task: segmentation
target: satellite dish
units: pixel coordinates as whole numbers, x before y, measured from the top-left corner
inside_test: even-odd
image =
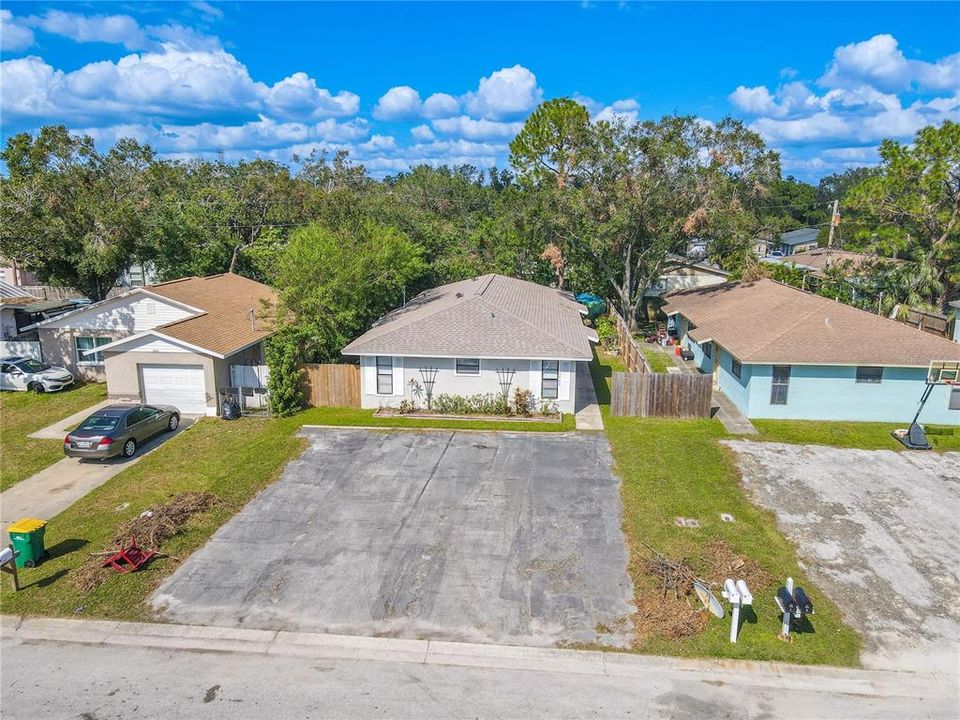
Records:
[[[698,581],[694,581],[693,586],[698,598],[706,609],[718,618],[723,618],[725,613],[722,603],[716,598],[706,585]]]

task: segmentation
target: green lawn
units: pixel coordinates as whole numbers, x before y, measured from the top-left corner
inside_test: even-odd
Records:
[[[832,422],[824,421],[773,420],[758,419],[752,421],[760,434],[756,436],[748,436],[743,439],[796,444],[815,444],[846,448],[856,448],[872,450],[886,449],[898,451],[907,449],[890,435],[893,429],[905,427],[907,423]],[[929,426],[928,438],[936,451],[960,451],[960,428]]]
[[[750,504],[742,489],[731,452],[717,442],[728,436],[717,420],[684,420],[610,417],[608,405],[610,372],[617,363],[604,359],[591,365],[617,472],[623,480],[624,526],[631,552],[630,570],[640,606],[659,603],[661,588],[644,569],[644,543],[675,559],[684,558],[699,570],[703,569],[703,549],[710,540],[722,538],[736,551],[757,561],[773,578],[767,587],[754,587],[754,614],[748,613],[737,645],[728,643],[729,619],[711,619],[703,632],[677,641],[652,633],[641,637],[635,650],[659,654],[724,657],[804,663],[851,665],[858,664],[860,641],[856,633],[842,623],[837,609],[812,585],[799,568],[795,550],[777,529],[773,515]],[[815,632],[799,634],[790,645],[777,640],[780,620],[773,598],[774,590],[789,574],[814,597],[818,613],[811,620]],[[699,518],[701,525],[698,529],[679,528],[673,523],[676,516]],[[721,522],[720,512],[733,514],[736,523]]]
[[[106,385],[91,383],[77,386],[55,393],[9,392],[0,392],[0,491],[5,490],[63,457],[62,441],[58,440],[40,440],[28,438],[27,435],[104,400],[106,396]]]
[[[672,360],[666,353],[654,348],[643,346],[642,350],[653,373],[666,373],[670,367],[677,367]]]

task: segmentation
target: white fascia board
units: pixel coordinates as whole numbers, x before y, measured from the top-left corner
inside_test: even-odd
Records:
[[[592,355],[588,357],[581,357],[550,355],[527,356],[498,354],[494,355],[460,354],[455,355],[443,354],[417,354],[405,352],[355,352],[345,353],[340,354],[350,357],[375,357],[380,356],[422,358],[429,359],[448,359],[465,358],[517,360],[560,360],[576,362],[592,360]]]
[[[96,352],[101,352],[115,349],[125,344],[142,338],[148,336],[153,336],[166,341],[195,351],[199,353],[221,359],[225,359],[224,355],[212,351],[170,336],[156,330],[152,329],[135,335],[129,336],[84,352],[84,356]]]

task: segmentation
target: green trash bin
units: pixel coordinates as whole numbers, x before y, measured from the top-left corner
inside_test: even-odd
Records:
[[[24,518],[10,525],[7,529],[15,553],[20,553],[16,557],[15,562],[17,567],[21,568],[25,567],[30,568],[40,563],[47,553],[44,547],[44,537],[46,521],[34,518]]]

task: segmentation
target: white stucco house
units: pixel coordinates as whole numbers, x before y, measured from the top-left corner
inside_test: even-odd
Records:
[[[261,283],[230,273],[206,277],[190,277],[143,287],[37,323],[27,329],[36,330],[45,362],[67,368],[83,380],[107,383],[108,398],[116,401],[173,404],[186,414],[217,415],[217,389],[233,386],[234,368],[257,367],[263,365],[263,340],[273,333],[268,307],[276,302],[274,290]]]
[[[597,342],[596,332],[582,323],[587,308],[575,302],[570,294],[522,280],[491,274],[445,285],[421,293],[405,305],[380,319],[370,330],[343,348],[342,355],[361,358],[361,406],[365,408],[396,407],[405,399],[423,405],[425,384],[432,378],[434,397],[441,394],[468,396],[491,393],[513,393],[515,388],[529,389],[536,401],[554,403],[562,413],[574,412],[577,363],[587,363],[592,357],[591,343]]]

